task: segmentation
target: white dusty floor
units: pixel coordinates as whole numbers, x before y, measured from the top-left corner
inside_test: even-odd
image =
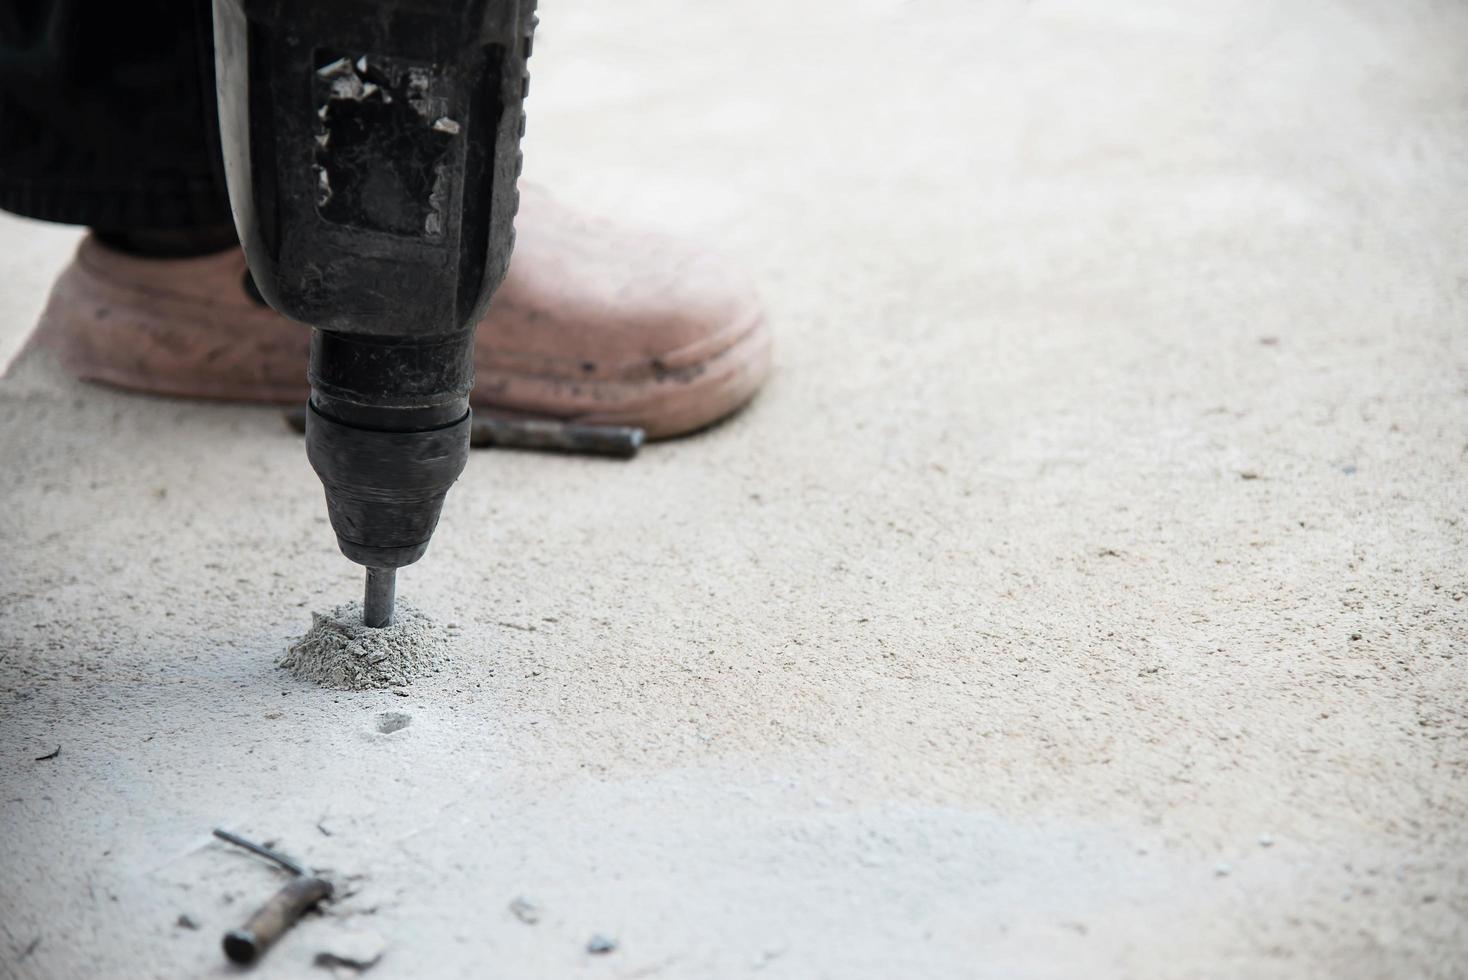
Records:
[[[301,445],[274,411],[158,400],[81,386],[27,354],[0,385],[0,816],[0,973],[31,977],[224,975],[217,937],[277,884],[273,872],[207,840],[217,823],[273,839],[309,861],[359,875],[357,894],[289,936],[258,976],[325,975],[308,963],[344,927],[375,929],[389,946],[373,977],[1450,977],[1468,974],[1468,499],[1468,8],[1452,3],[881,0],[756,5],[570,1],[543,5],[526,168],[575,204],[720,241],[763,281],[781,343],[777,376],[752,409],[724,428],[623,463],[517,454],[476,455],[426,560],[403,575],[402,593],[465,631],[457,667],[404,697],[328,693],[292,682],[271,665],[311,611],[356,594],[358,572],[336,553]],[[8,219],[0,227],[4,353],[17,349],[75,235]],[[534,926],[506,910],[519,895],[544,909]],[[609,956],[582,951],[595,932],[620,942]],[[412,715],[400,732],[376,731],[386,711]]]

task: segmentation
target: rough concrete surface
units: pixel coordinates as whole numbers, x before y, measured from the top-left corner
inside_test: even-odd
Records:
[[[153,399],[74,383],[28,352],[0,385],[0,819],[0,973],[34,978],[227,976],[217,938],[278,884],[277,873],[208,839],[222,823],[352,879],[331,915],[296,928],[255,973],[262,978],[325,975],[312,961],[342,928],[368,928],[386,943],[372,977],[1453,977],[1468,974],[1468,555],[1464,509],[1468,454],[1468,6],[1443,2],[876,0],[776,4],[571,1],[542,5],[526,169],[574,205],[718,241],[761,279],[779,336],[777,376],[751,409],[721,429],[620,462],[501,452],[475,453],[426,560],[402,574],[399,594],[464,630],[463,655],[403,696],[318,690],[274,667],[312,613],[358,595],[360,574],[336,552],[301,444],[274,411]],[[0,225],[4,350],[16,350],[76,234],[9,219]]]

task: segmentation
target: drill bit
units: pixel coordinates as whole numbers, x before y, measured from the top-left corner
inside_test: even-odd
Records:
[[[366,573],[363,614],[363,621],[366,626],[376,628],[386,627],[392,623],[395,601],[395,589],[396,569],[367,566]]]

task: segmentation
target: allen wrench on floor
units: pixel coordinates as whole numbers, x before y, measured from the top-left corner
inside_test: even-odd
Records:
[[[216,827],[212,835],[226,842],[247,850],[276,864],[295,876],[252,915],[242,928],[230,930],[223,938],[223,950],[228,959],[240,965],[249,965],[256,961],[307,911],[333,895],[333,885],[304,866],[272,849]]]

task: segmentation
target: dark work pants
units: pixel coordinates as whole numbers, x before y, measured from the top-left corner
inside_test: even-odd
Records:
[[[168,231],[227,226],[231,221],[220,156],[214,93],[213,50],[209,0],[0,0],[0,209],[35,218],[117,231],[146,230]]]

